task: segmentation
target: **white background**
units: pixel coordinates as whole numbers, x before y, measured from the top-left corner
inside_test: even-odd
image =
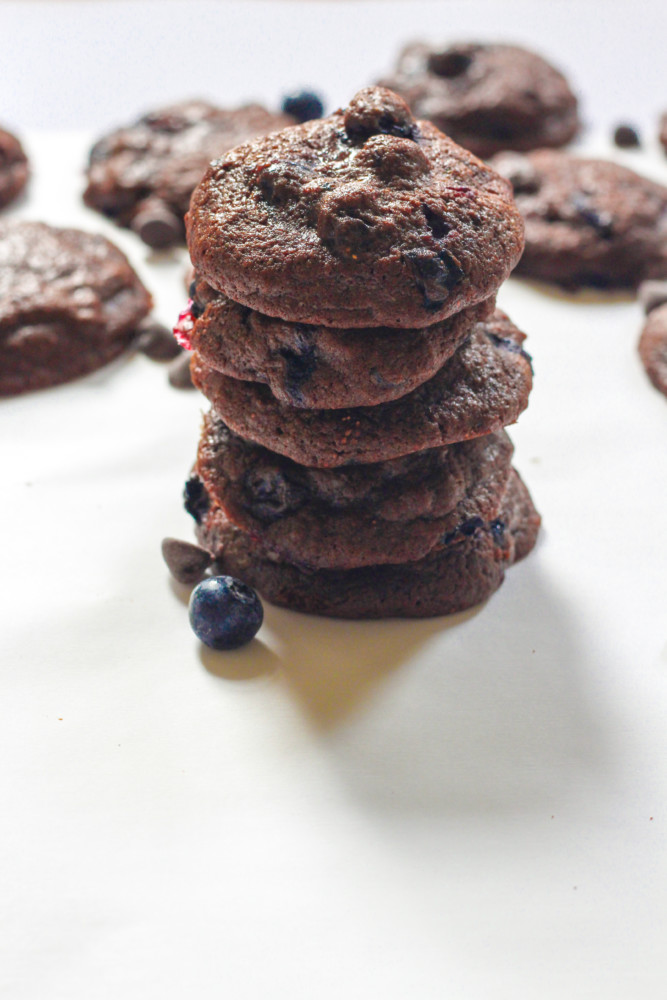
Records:
[[[486,605],[462,616],[425,622],[343,623],[266,608],[266,623],[253,645],[230,655],[201,649],[187,625],[186,593],[172,586],[158,552],[163,535],[192,536],[179,496],[196,448],[201,399],[169,388],[164,369],[137,356],[82,381],[1,404],[3,565],[0,748],[0,995],[16,1000],[137,1000],[151,997],[430,1000],[662,1000],[666,994],[667,598],[667,401],[649,385],[636,354],[641,312],[630,297],[564,296],[511,279],[500,302],[527,333],[537,375],[531,404],[512,433],[519,467],[545,519],[541,543]],[[332,107],[386,68],[405,38],[510,38],[534,44],[569,71],[590,124],[583,146],[608,153],[608,127],[623,117],[642,125],[647,140],[642,153],[614,154],[667,182],[667,162],[654,141],[656,113],[667,105],[664,65],[665,16],[655,3],[483,3],[117,3],[0,3],[3,60],[0,119],[22,131],[35,165],[29,194],[11,214],[104,231],[128,252],[156,297],[158,315],[171,322],[183,302],[184,254],[156,255],[81,206],[82,168],[92,137],[153,104],[198,93],[229,103],[256,96],[275,106],[282,92],[304,83],[324,91]]]

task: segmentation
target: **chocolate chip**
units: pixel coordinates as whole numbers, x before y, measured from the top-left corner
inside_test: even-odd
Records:
[[[296,510],[303,505],[308,495],[306,489],[298,483],[291,480],[279,469],[273,466],[260,464],[249,470],[244,479],[244,490],[249,510],[259,521],[272,522]]]
[[[203,518],[206,514],[210,505],[210,500],[203,482],[197,474],[194,472],[186,482],[184,488],[183,497],[185,510],[193,517],[197,524],[200,524]]]
[[[626,124],[621,124],[616,127],[613,135],[614,143],[620,148],[635,148],[641,145],[640,137],[638,132],[633,126]]]
[[[456,260],[447,250],[443,250],[436,254],[427,249],[406,251],[404,257],[410,265],[415,276],[417,286],[423,295],[425,309],[430,310],[438,309],[449,296],[451,290],[463,280],[465,273]]]
[[[638,290],[638,298],[646,314],[667,302],[667,281],[649,280],[641,283]]]
[[[406,102],[396,94],[385,88],[364,88],[356,94],[345,111],[344,122],[346,131],[351,138],[361,141],[375,134],[387,134],[409,139],[414,139],[416,135],[416,124]]]
[[[431,52],[428,58],[428,69],[433,73],[439,76],[447,78],[454,78],[461,75],[467,71],[472,63],[472,55],[470,51],[451,48],[441,52]]]
[[[182,354],[182,349],[175,339],[171,330],[152,319],[142,321],[138,331],[138,335],[135,345],[136,349],[154,361],[170,361]]]
[[[170,364],[168,372],[168,380],[171,386],[178,389],[193,389],[194,385],[191,378],[190,365],[191,355],[187,352],[183,352]]]
[[[184,230],[183,221],[159,198],[148,198],[142,204],[140,209],[131,221],[131,229],[151,248],[160,249],[175,245],[183,240]]]
[[[161,547],[164,560],[171,574],[179,582],[187,585],[198,583],[204,576],[206,570],[212,561],[210,554],[205,550],[193,544],[173,538],[164,538]]]

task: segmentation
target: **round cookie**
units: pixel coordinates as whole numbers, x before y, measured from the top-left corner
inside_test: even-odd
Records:
[[[4,207],[17,197],[26,185],[29,171],[27,158],[19,141],[14,135],[0,128],[0,208]]]
[[[280,404],[265,385],[235,380],[206,366],[195,352],[192,361],[192,380],[235,433],[305,465],[323,467],[383,461],[423,449],[437,447],[490,433],[515,421],[526,406],[533,380],[530,359],[521,346],[526,337],[498,309],[490,320],[476,325],[470,337],[434,377],[399,400],[374,406],[335,410],[306,410]]]
[[[602,288],[636,287],[645,278],[667,277],[667,188],[620,165],[604,160],[575,158],[563,152],[545,150],[527,154],[503,153],[493,159],[493,165],[512,183],[517,203],[525,222],[526,247],[516,273],[572,288],[587,286]]]
[[[502,582],[506,567],[527,555],[535,543],[540,520],[527,491],[517,473],[513,470],[497,516],[491,523],[482,523],[460,542],[448,545],[423,559],[407,563],[364,567],[348,570],[304,570],[286,562],[277,562],[264,557],[250,535],[231,525],[220,508],[212,504],[197,528],[198,542],[217,559],[217,571],[230,574],[257,588],[268,601],[300,611],[343,618],[424,617],[451,614],[475,605],[489,597]]]
[[[222,109],[203,101],[192,100],[180,103],[145,114],[135,122],[100,139],[91,150],[87,172],[88,184],[83,196],[86,204],[126,227],[132,228],[151,247],[164,247],[183,243],[185,238],[184,217],[189,205],[191,193],[203,176],[211,160],[251,138],[285,127],[295,120],[290,116],[270,112],[256,104],[230,110]]]
[[[661,392],[667,396],[667,301],[652,310],[648,315],[640,337],[638,348],[643,365],[652,383]]]
[[[661,116],[659,127],[659,139],[666,153],[667,153],[667,112]]]
[[[344,110],[240,146],[212,164],[194,193],[186,221],[191,259],[200,278],[235,301],[270,316],[295,322],[344,328],[378,326],[420,329],[492,296],[516,264],[523,246],[522,223],[506,181],[427,122],[414,121],[403,99],[379,87],[360,91]]]
[[[10,220],[0,223],[0,395],[12,395],[65,382],[101,367],[124,351],[136,336],[140,322],[151,310],[151,298],[123,254],[104,237],[70,229],[57,229],[42,223]]]
[[[419,42],[408,46],[401,52],[395,72],[380,83],[402,95],[417,117],[427,119],[453,139],[479,156],[487,157],[506,149],[524,150],[563,146],[573,138],[580,126],[576,98],[563,75],[537,54],[515,46],[496,44],[455,44],[440,50]]]
[[[430,551],[466,537],[483,521],[493,520],[509,477],[513,447],[504,431],[447,447],[420,452],[408,459],[329,470],[310,469],[235,436],[214,413],[205,419],[195,470],[209,498],[234,524],[251,535],[265,556],[311,568],[352,568],[358,566],[411,561],[425,557]]]
[[[427,328],[400,330],[383,327],[346,330],[290,322],[266,316],[231,301],[202,282],[194,282],[192,312],[194,319],[190,340],[192,348],[208,366],[234,378],[265,383],[279,402],[298,407],[327,409],[375,405],[401,397],[434,375],[467,337],[476,323],[489,317],[494,312],[494,298],[481,302]]]

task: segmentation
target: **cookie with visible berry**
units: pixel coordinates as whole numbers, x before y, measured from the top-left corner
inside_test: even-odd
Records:
[[[348,569],[365,565],[405,562],[424,558],[429,552],[467,536],[480,523],[494,518],[508,481],[513,447],[504,431],[447,447],[431,449],[391,461],[325,470],[305,467],[234,435],[213,412],[205,420],[195,470],[212,502],[221,507],[232,522],[251,535],[264,555],[311,568]]]
[[[190,345],[206,365],[236,379],[265,383],[279,402],[296,407],[328,409],[375,405],[401,397],[432,377],[470,334],[476,323],[490,317],[494,310],[494,299],[483,301],[429,327],[401,330],[385,327],[373,327],[349,330],[291,322],[267,316],[233,302],[204,283],[195,281],[191,287],[192,293]]]
[[[182,244],[185,238],[184,218],[192,192],[203,176],[211,160],[224,155],[233,147],[252,138],[284,127],[294,122],[294,117],[271,112],[258,105],[249,105],[235,109],[223,109],[203,101],[191,100],[149,112],[128,126],[114,131],[97,142],[90,153],[84,202],[122,226],[132,228],[150,247],[159,248]]]
[[[71,229],[58,229],[42,223],[10,220],[0,223],[0,395],[12,395],[62,383],[96,370],[121,354],[135,339],[152,305],[151,297],[121,251],[103,237]]]
[[[640,337],[638,348],[643,365],[652,383],[660,392],[667,395],[667,288],[666,297],[664,301],[649,312]]]
[[[511,45],[467,43],[438,48],[421,43],[415,43],[406,47],[400,55],[394,72],[380,82],[398,93],[407,101],[416,117],[427,119],[461,145],[483,158],[506,149],[524,150],[563,146],[573,138],[580,127],[577,99],[562,73],[536,53]]]
[[[187,221],[189,251],[198,276],[218,292],[258,312],[292,322],[343,328],[390,327],[414,329],[429,326],[492,296],[519,259],[523,244],[523,226],[506,181],[427,122],[414,120],[404,100],[384,88],[368,88],[359,92],[346,108],[322,119],[291,127],[239,147],[213,163],[193,195]]]
[[[18,196],[26,185],[29,173],[28,160],[19,140],[11,133],[0,128],[0,208],[6,206]]]
[[[267,558],[250,535],[231,524],[221,509],[212,502],[201,518],[197,531],[199,543],[216,558],[219,571],[231,574],[258,589],[263,596],[275,604],[310,613],[345,618],[426,617],[456,613],[484,601],[501,585],[507,567],[527,555],[535,544],[540,519],[518,474],[513,471],[493,520],[476,523],[469,532],[462,524],[463,538],[454,540],[422,559],[404,563],[368,566],[347,570],[305,569],[296,564]]]
[[[512,183],[518,208],[524,217],[526,245],[516,273],[568,287],[634,288],[645,278],[667,278],[667,188],[627,168],[606,160],[577,158],[560,151],[544,150],[526,154],[504,153],[494,157],[492,164]]]
[[[238,434],[305,465],[326,468],[356,462],[377,462],[491,433],[515,421],[526,406],[532,383],[531,362],[521,345],[526,337],[498,309],[490,320],[477,324],[470,336],[435,376],[398,400],[372,406],[333,410],[303,410],[280,403],[265,385],[233,379],[209,367],[195,353],[191,362],[194,385],[205,394],[224,421]]]

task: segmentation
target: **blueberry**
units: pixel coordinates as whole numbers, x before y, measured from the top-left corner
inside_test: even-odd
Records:
[[[198,475],[194,474],[185,482],[183,496],[185,509],[195,520],[199,524],[208,511],[210,504],[209,497],[203,482]]]
[[[506,526],[504,520],[497,518],[491,521],[489,526],[494,542],[499,545],[503,543],[505,536],[505,532]]]
[[[300,335],[292,348],[284,347],[280,349],[279,353],[285,361],[285,386],[288,393],[297,404],[304,398],[300,387],[310,378],[317,368],[317,353],[315,345],[306,336]]]
[[[244,490],[248,509],[258,520],[270,523],[298,509],[306,502],[308,494],[304,487],[286,477],[280,469],[267,463],[260,463],[248,471],[244,480]]]
[[[300,123],[314,119],[321,118],[324,110],[322,101],[318,95],[310,91],[305,90],[286,95],[282,102],[282,109],[284,113],[293,116]]]
[[[441,307],[448,297],[452,289],[462,281],[465,275],[457,260],[446,250],[441,250],[437,255],[426,249],[418,249],[404,252],[404,257],[412,268],[416,284],[423,296],[425,310],[435,310]]]
[[[595,230],[602,239],[610,239],[614,235],[613,220],[611,214],[605,211],[599,211],[590,205],[587,195],[576,193],[572,198],[572,202],[581,219]]]
[[[192,629],[202,642],[212,648],[220,650],[235,649],[247,643],[255,636],[263,621],[263,607],[256,592],[244,583],[230,576],[216,576],[207,579],[198,584],[192,592],[189,604],[189,618]]]
[[[484,527],[484,523],[481,517],[476,516],[471,518],[470,518],[460,524],[458,529],[460,533],[467,537],[473,536],[476,532]]]

